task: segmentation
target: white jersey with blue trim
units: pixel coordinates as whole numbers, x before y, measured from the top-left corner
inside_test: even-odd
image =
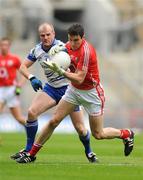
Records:
[[[43,69],[49,85],[51,85],[53,87],[57,88],[68,85],[69,84],[67,78],[65,78],[65,77],[58,74],[59,73],[54,72],[50,69],[46,67],[43,63],[43,61],[48,60],[46,59],[50,59],[50,57],[48,53],[48,52],[52,46],[57,45],[63,45],[64,47],[64,43],[62,41],[58,40],[55,39],[53,43],[50,48],[46,51],[42,48],[42,43],[37,44],[33,49],[32,48],[28,56],[27,55],[27,59],[33,61],[33,62],[38,61]]]

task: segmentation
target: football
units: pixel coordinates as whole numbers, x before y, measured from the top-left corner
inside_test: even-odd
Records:
[[[71,61],[69,54],[64,51],[59,51],[59,52],[52,56],[51,55],[50,61],[54,63],[59,67],[65,69],[63,70],[67,70],[69,68]]]

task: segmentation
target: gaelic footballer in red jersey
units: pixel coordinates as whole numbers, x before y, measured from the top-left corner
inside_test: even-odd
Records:
[[[24,125],[25,123],[25,119],[21,113],[21,110],[19,104],[19,99],[17,96],[20,92],[20,87],[22,82],[25,82],[22,80],[21,82],[17,82],[17,72],[19,69],[21,63],[20,62],[20,58],[17,56],[10,53],[10,47],[11,43],[9,39],[7,38],[2,38],[0,41],[0,112],[2,112],[2,110],[5,104],[8,106],[12,114],[16,120],[20,123]]]
[[[8,55],[4,55],[0,54],[0,87],[7,86],[11,86],[16,84],[17,79],[16,74],[18,69],[19,69],[21,62],[20,64],[20,60],[19,57],[14,55],[10,53],[6,54]]]
[[[79,85],[73,82],[72,83],[73,86],[79,89],[83,89],[85,90],[92,89],[96,84],[100,82],[99,75],[98,65],[97,61],[97,57],[95,49],[84,39],[80,39],[81,43],[79,47],[76,49],[73,43],[73,49],[72,47],[72,43],[68,42],[66,45],[67,50],[71,58],[71,64],[70,68],[72,72],[74,72],[78,70],[84,70],[86,71],[86,75],[84,80],[82,84]],[[76,37],[73,41],[78,41],[78,38],[80,37]],[[70,37],[68,38],[72,41],[72,37]],[[74,49],[76,50],[71,50]]]
[[[72,63],[71,71],[73,72],[65,71],[53,63],[47,64],[47,67],[61,75],[61,74],[70,80],[71,84],[66,91],[65,95],[63,96],[58,105],[55,113],[51,120],[47,123],[37,139],[30,152],[23,157],[22,158],[21,163],[25,163],[34,161],[36,154],[45,142],[49,139],[52,134],[54,130],[64,118],[66,116],[72,112],[76,105],[82,105],[88,114],[91,131],[94,138],[98,140],[105,139],[110,139],[119,138],[123,140],[124,150],[124,155],[127,156],[132,152],[134,143],[134,135],[133,131],[126,129],[116,129],[111,127],[103,128],[103,114],[104,96],[104,92],[102,88],[101,88],[99,75],[97,62],[97,58],[96,53],[93,46],[88,43],[84,38],[84,31],[83,27],[79,24],[73,24],[68,30],[68,36],[69,42],[66,44],[67,50],[71,57]],[[56,54],[58,50],[57,46],[55,52]],[[61,47],[58,48],[61,49]]]

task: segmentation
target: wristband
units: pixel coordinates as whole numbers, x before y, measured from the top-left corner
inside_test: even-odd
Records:
[[[31,73],[28,77],[29,80],[34,77],[36,77],[32,74]]]

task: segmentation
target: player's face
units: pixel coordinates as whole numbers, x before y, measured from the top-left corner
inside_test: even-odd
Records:
[[[40,37],[40,39],[44,47],[48,47],[51,46],[55,37],[55,33],[52,28],[48,27],[46,28],[44,28],[39,31]]]
[[[6,54],[9,52],[10,46],[10,42],[7,40],[2,40],[0,43],[0,48],[1,54],[5,55]]]
[[[69,35],[68,34],[68,39],[70,43],[72,49],[75,50],[79,48],[81,46],[82,42],[82,38],[78,35],[73,36]]]

